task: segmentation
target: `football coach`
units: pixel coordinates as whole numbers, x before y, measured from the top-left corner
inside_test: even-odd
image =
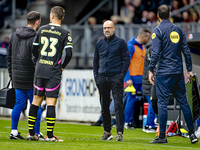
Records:
[[[189,136],[192,144],[198,142],[198,140],[194,133],[193,120],[191,112],[190,107],[187,101],[183,70],[182,53],[184,54],[187,69],[188,81],[193,76],[192,69],[192,64],[189,46],[188,46],[184,32],[181,28],[171,23],[169,19],[170,15],[170,11],[168,5],[162,5],[158,7],[157,16],[160,22],[160,25],[154,28],[154,30],[151,36],[152,40],[152,46],[153,48],[151,57],[151,61],[149,65],[149,81],[154,85],[154,77],[152,72],[156,64],[157,64],[156,76],[155,81],[156,89],[158,100],[158,112],[159,118],[160,132],[159,136],[155,138],[155,140],[149,143],[168,143],[165,135],[167,118],[167,107],[169,94],[172,93],[178,102],[180,106],[184,116],[189,132]]]
[[[96,45],[94,56],[93,65],[93,71],[96,84],[98,88],[100,94],[100,98],[101,110],[103,121],[104,133],[101,140],[111,140],[113,137],[111,133],[111,118],[109,109],[110,103],[110,92],[112,89],[112,93],[114,100],[115,111],[116,117],[117,130],[117,134],[116,141],[123,141],[124,114],[123,97],[123,87],[124,77],[128,69],[130,62],[130,58],[128,49],[126,41],[123,39],[118,37],[114,34],[115,30],[114,23],[109,20],[103,23],[103,30],[105,38],[98,41]]]

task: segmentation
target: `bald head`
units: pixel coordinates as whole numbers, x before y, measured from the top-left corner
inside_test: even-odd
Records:
[[[113,35],[115,30],[114,23],[112,21],[108,20],[104,22],[103,27],[103,31],[106,38],[108,39]]]
[[[104,22],[103,27],[106,26],[110,26],[114,27],[114,23],[110,20],[108,20]]]

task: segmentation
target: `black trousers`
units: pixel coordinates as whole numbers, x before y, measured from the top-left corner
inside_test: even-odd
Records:
[[[155,114],[158,115],[158,107],[157,103],[158,101],[156,91],[156,87],[154,84],[151,88],[151,92],[152,100],[151,99],[152,103],[152,106]]]
[[[95,77],[96,84],[98,88],[100,96],[101,112],[102,114],[104,131],[110,132],[111,130],[111,119],[109,107],[110,105],[110,93],[112,89],[112,93],[114,101],[115,110],[116,120],[117,132],[122,132],[123,134],[124,124],[124,115],[123,96],[123,77],[119,75],[117,75],[113,77],[103,77],[99,76]]]

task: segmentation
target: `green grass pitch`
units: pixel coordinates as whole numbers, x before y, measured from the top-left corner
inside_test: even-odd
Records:
[[[136,129],[132,130],[128,129],[128,130],[124,129],[124,141],[120,142],[116,142],[116,128],[113,127],[111,131],[114,137],[112,141],[101,141],[100,139],[103,134],[103,127],[96,127],[88,125],[78,124],[72,124],[64,122],[56,122],[54,130],[54,134],[59,138],[64,140],[64,142],[55,142],[37,141],[15,140],[9,140],[11,122],[10,119],[0,119],[0,150],[23,150],[27,149],[34,150],[44,150],[42,149],[49,150],[127,150],[131,149],[133,150],[137,149],[142,150],[183,150],[187,149],[196,150],[200,150],[200,142],[195,144],[191,144],[189,138],[176,137],[172,137],[168,138],[168,144],[147,144],[155,138],[155,133],[144,133],[141,128]],[[19,122],[18,131],[21,132],[23,137],[26,137],[28,132],[27,121],[20,120]],[[46,137],[46,123],[41,121],[41,131]]]

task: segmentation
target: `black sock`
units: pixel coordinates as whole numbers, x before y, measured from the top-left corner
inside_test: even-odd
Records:
[[[159,137],[162,139],[164,139],[166,135],[165,132],[166,131],[160,131]]]
[[[55,115],[56,117],[55,112],[55,106],[47,106],[46,123],[47,121],[47,134],[48,138],[52,138],[53,136],[53,132],[55,121]]]
[[[189,135],[194,134],[194,130],[193,129],[189,129]]]
[[[35,135],[35,133],[34,128],[37,116],[37,112],[39,108],[38,106],[32,104],[29,111],[28,124],[29,132],[31,136]]]

